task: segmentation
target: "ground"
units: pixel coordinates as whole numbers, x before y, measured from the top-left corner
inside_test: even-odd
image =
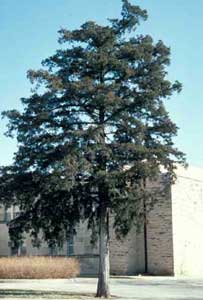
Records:
[[[131,277],[119,278],[111,278],[111,292],[114,298],[118,300],[177,300],[192,300],[203,299],[203,279],[188,278],[158,277]],[[62,280],[0,280],[0,299],[12,300],[17,299],[56,299],[54,300],[65,299],[84,300],[95,299],[94,295],[96,288],[97,280],[93,278],[76,278],[78,279]]]

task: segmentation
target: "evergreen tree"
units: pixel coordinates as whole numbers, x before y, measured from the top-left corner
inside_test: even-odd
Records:
[[[21,99],[24,106],[23,112],[12,110],[4,112],[3,115],[9,118],[8,131],[9,136],[17,135],[18,148],[13,165],[1,168],[0,185],[0,199],[7,205],[18,205],[21,212],[9,225],[9,232],[15,244],[23,238],[23,232],[29,232],[36,241],[39,232],[43,232],[43,238],[51,244],[66,239],[72,232],[76,234],[76,225],[86,220],[92,232],[93,241],[98,235],[100,257],[97,296],[109,297],[109,214],[114,215],[114,228],[118,236],[125,236],[134,224],[138,224],[142,212],[140,208],[144,194],[144,183],[147,177],[153,180],[160,172],[160,166],[164,167],[173,179],[176,162],[184,163],[184,155],[174,147],[173,138],[177,133],[177,127],[171,120],[163,102],[175,92],[180,92],[182,86],[178,81],[171,83],[167,78],[166,68],[170,62],[170,49],[161,41],[154,43],[150,36],[139,35],[134,33],[141,20],[147,20],[147,12],[139,7],[133,5],[127,0],[123,0],[121,19],[109,19],[109,25],[101,26],[91,21],[85,23],[77,30],[60,29],[59,43],[66,44],[52,56],[42,62],[43,68],[37,71],[28,70],[28,77],[36,86],[30,97]]]

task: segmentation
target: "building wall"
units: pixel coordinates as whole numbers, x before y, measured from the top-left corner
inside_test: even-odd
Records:
[[[87,228],[87,223],[82,223],[78,226],[77,230],[77,234],[74,238],[74,257],[75,257],[79,260],[80,264],[80,268],[81,274],[86,275],[94,275],[98,273],[99,260],[98,249],[98,244],[97,244],[93,246],[90,242],[91,238],[91,233]]]
[[[41,256],[57,255],[62,256],[67,255],[67,245],[65,242],[62,248],[57,247],[57,248],[52,250],[49,248],[47,243],[45,242],[42,243],[39,248],[35,247],[33,247],[32,243],[32,239],[31,239],[28,234],[26,238],[24,241],[22,248],[25,251],[20,251],[25,253],[19,253],[22,255],[28,255],[32,256],[43,255]]]
[[[159,200],[147,217],[147,239],[148,271],[152,274],[173,274],[173,253],[172,230],[172,214],[170,192],[166,195],[160,196]],[[117,240],[113,231],[112,225],[113,221],[111,219],[110,240],[110,268],[112,274],[121,275],[132,275],[144,273],[145,269],[144,240],[144,234],[142,229],[139,234],[134,227],[123,241]],[[73,252],[75,257],[79,259],[81,266],[81,274],[97,274],[99,261],[98,246],[93,247],[90,242],[90,233],[87,229],[86,224],[82,224],[78,227],[77,234],[74,238]],[[32,246],[30,237],[25,240],[24,251],[24,255],[50,255],[50,250],[45,242],[39,249]],[[1,224],[2,228],[0,238],[1,238],[0,255],[10,255],[10,250],[8,246],[8,236],[7,229],[5,224]],[[160,190],[165,184],[161,179],[155,183],[148,183],[148,188]],[[68,255],[67,243],[65,243],[63,248],[57,250],[57,255]]]
[[[203,226],[203,170],[198,168],[191,167],[186,170],[178,166],[177,173],[177,181],[165,194],[160,191],[159,197],[153,209],[147,215],[147,241],[148,273],[156,275],[187,275],[202,276],[203,272],[203,258],[202,260],[203,246],[202,230]],[[112,229],[110,233],[111,238],[110,245],[111,274],[136,274],[143,273],[145,269],[144,240],[144,234],[142,229],[139,235],[134,227],[127,237],[122,241],[117,241]],[[78,258],[81,264],[81,274],[96,274],[98,270],[99,255],[98,254],[98,246],[94,247],[90,244],[90,233],[84,223],[78,229],[78,234],[74,239],[73,252],[75,257]],[[4,256],[11,255],[11,250],[9,244],[8,230],[6,224],[2,222],[4,213],[0,206],[0,256]],[[29,236],[25,241],[25,254],[30,255],[50,255],[50,250],[45,242],[40,249],[32,247]],[[165,186],[164,176],[155,183],[148,183],[148,189],[159,189]],[[57,255],[67,255],[68,251],[67,243],[65,243],[63,248],[57,251]]]
[[[141,234],[137,234],[135,229],[131,231],[129,235],[122,241],[117,240],[111,228],[110,255],[110,264],[111,274],[121,275],[142,273],[144,269],[143,242],[143,238]],[[98,245],[93,246],[90,242],[90,231],[88,231],[85,224],[81,224],[81,225],[78,229],[78,233],[74,238],[73,257],[75,257],[79,260],[81,269],[81,274],[86,275],[94,275],[98,273],[99,259]],[[24,242],[23,249],[21,252],[22,255],[46,255],[44,256],[50,255],[50,250],[47,244],[43,243],[40,248],[36,248],[32,246],[31,239],[30,237],[27,237]],[[6,224],[0,224],[0,256],[11,256],[11,251],[9,244],[8,229]],[[63,248],[57,249],[57,255],[67,256],[67,243],[65,243]]]
[[[156,203],[151,211],[147,215],[147,246],[148,268],[148,273],[156,275],[174,275],[173,244],[172,210],[171,195],[171,187],[167,185],[167,181],[165,176],[161,176],[160,179],[155,182],[147,182],[147,190],[153,190],[158,195]],[[131,229],[130,233],[122,240],[117,240],[112,225],[114,220],[110,219],[110,264],[111,274],[120,275],[133,275],[145,273],[144,233],[143,229],[138,233],[135,227]],[[78,256],[81,262],[85,261],[87,265],[82,270],[88,269],[87,264],[94,265],[94,274],[97,273],[99,256],[98,253],[98,247],[94,248],[90,245],[90,233],[86,230],[85,226],[81,226],[75,239],[74,245],[77,245],[74,250],[76,254],[88,254],[89,258],[86,256]],[[143,223],[140,227],[143,228]]]
[[[148,183],[148,189],[155,190],[157,194],[156,201],[152,210],[148,213],[147,218],[147,245],[148,267],[148,273],[155,275],[174,275],[173,246],[172,218],[171,190],[171,187],[167,185],[167,179],[163,174],[160,179],[155,182]]]
[[[115,233],[111,230],[110,251],[110,260],[111,274],[118,275],[133,275],[140,274],[144,272],[144,246],[143,231],[137,234],[136,228],[132,228],[128,235],[122,240],[116,239]]]
[[[203,251],[203,170],[195,167],[190,167],[186,170],[180,167],[177,170],[177,181],[172,187],[172,201],[173,223],[174,256],[174,264],[175,274],[179,275],[202,276],[203,272],[203,261],[202,257]]]
[[[9,240],[8,233],[8,226],[7,228],[6,224],[0,224],[0,256],[6,256],[10,255],[10,251],[11,252],[8,244]]]
[[[143,233],[137,234],[136,230],[134,227],[128,235],[124,240],[117,240],[115,234],[113,230],[113,221],[111,217],[110,222],[110,270],[111,274],[118,275],[125,275],[142,273],[144,269],[143,242]],[[81,274],[90,274],[94,275],[98,273],[99,261],[99,253],[98,242],[94,247],[90,242],[90,237],[91,233],[87,229],[86,224],[81,224],[77,231],[77,234],[74,238],[74,255],[79,259],[81,266]]]
[[[5,223],[9,218],[8,219],[9,214],[7,214],[4,208],[5,207],[0,206],[0,255],[7,256],[11,254],[10,248],[9,245],[8,228]]]

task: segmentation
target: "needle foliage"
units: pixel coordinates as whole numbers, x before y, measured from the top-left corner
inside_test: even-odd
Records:
[[[79,222],[86,220],[93,233],[93,241],[98,234],[98,226],[101,214],[109,212],[114,215],[114,228],[118,236],[126,235],[142,214],[140,207],[144,193],[143,182],[146,178],[153,179],[159,174],[161,165],[173,178],[175,163],[185,163],[184,154],[174,147],[173,139],[177,133],[177,127],[170,118],[165,106],[164,101],[169,99],[174,92],[180,92],[182,86],[178,81],[170,82],[167,77],[167,68],[170,63],[170,50],[162,41],[154,42],[151,36],[136,34],[139,23],[147,19],[147,12],[139,7],[131,4],[128,0],[122,0],[123,5],[120,19],[109,19],[107,25],[101,26],[92,21],[84,23],[79,29],[74,30],[60,29],[59,34],[59,42],[62,46],[54,55],[44,60],[40,70],[28,70],[28,76],[35,88],[30,97],[20,99],[24,107],[22,112],[15,110],[6,111],[2,114],[9,119],[7,135],[17,137],[18,149],[14,156],[14,164],[0,168],[0,200],[8,206],[14,204],[20,207],[20,214],[9,225],[11,237],[16,242],[21,239],[25,231],[30,233],[35,241],[39,232],[43,232],[43,238],[49,242],[61,241],[74,231]]]

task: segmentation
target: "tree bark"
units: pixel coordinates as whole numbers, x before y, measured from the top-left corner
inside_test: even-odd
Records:
[[[96,297],[108,298],[110,297],[109,282],[110,273],[109,254],[109,214],[107,206],[108,200],[107,202],[108,197],[104,179],[102,179],[102,183],[99,184],[98,188],[100,204],[100,222],[99,227],[100,225],[99,232],[99,270],[98,279],[97,292]],[[104,122],[105,114],[105,109],[104,105],[100,107],[99,116],[99,121],[101,130],[99,136],[99,144],[102,146],[100,150],[99,169],[106,172],[106,160],[103,156],[102,151],[105,147],[105,126]],[[100,80],[102,84],[104,80],[102,72],[101,71]]]
[[[96,297],[110,298],[109,279],[110,275],[109,254],[109,218],[108,213],[103,213],[101,214],[100,221],[100,226],[99,247],[99,252],[100,256],[99,261],[99,270],[98,279],[97,292]]]

